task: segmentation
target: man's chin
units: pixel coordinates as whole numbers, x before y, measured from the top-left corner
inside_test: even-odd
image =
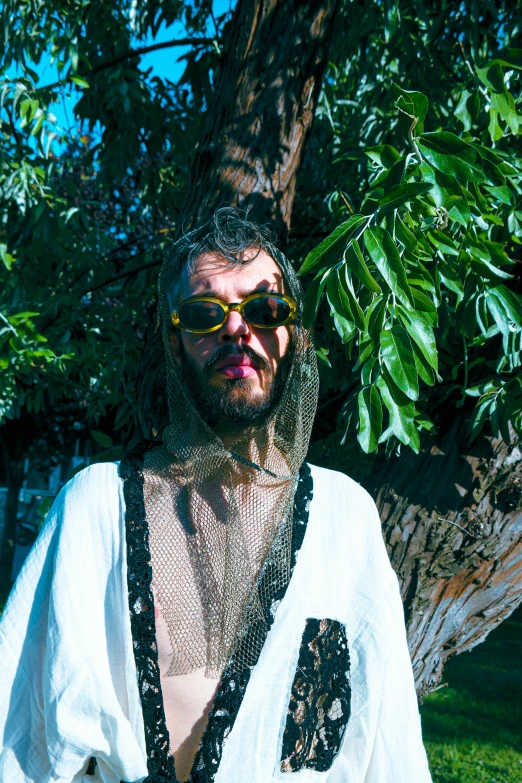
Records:
[[[239,429],[262,426],[268,421],[281,395],[287,373],[280,373],[277,380],[268,372],[257,370],[256,374],[241,378],[228,378],[215,371],[205,377],[205,373],[198,372],[189,362],[184,362],[183,371],[184,381],[198,411],[202,417],[211,428],[231,432]]]
[[[250,377],[239,379],[226,379],[218,385],[210,384],[206,392],[199,400],[200,411],[209,424],[214,427],[222,425],[249,426],[261,424],[265,421],[271,407],[269,400],[270,394],[261,388],[257,378]]]
[[[250,408],[253,415],[258,407],[264,407],[265,401],[267,396],[260,387],[256,378],[246,378],[233,381],[229,381],[221,386],[219,392],[225,407],[227,403]]]

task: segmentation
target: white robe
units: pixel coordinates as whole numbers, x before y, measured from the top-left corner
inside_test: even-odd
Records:
[[[397,579],[388,558],[375,505],[365,490],[341,473],[312,466],[313,492],[308,525],[294,572],[247,687],[237,718],[227,739],[215,783],[268,783],[274,781],[321,783],[431,783],[406,638],[403,611]],[[148,775],[144,728],[132,642],[128,602],[123,490],[116,463],[96,464],[82,471],[62,489],[12,591],[0,622],[0,783],[88,783],[92,781],[140,783]],[[341,748],[328,771],[281,772],[280,766],[282,738],[305,618],[331,618],[345,625],[350,657],[351,711]],[[91,756],[98,761],[93,777],[84,774]]]

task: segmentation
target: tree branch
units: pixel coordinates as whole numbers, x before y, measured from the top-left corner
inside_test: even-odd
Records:
[[[85,72],[74,74],[83,78],[92,74],[100,72],[113,66],[117,65],[126,60],[147,54],[154,51],[172,47],[194,45],[192,46],[212,44],[215,38],[196,37],[192,38],[176,39],[171,41],[163,42],[144,47],[129,50],[125,53],[108,62],[102,63]],[[70,82],[71,77],[67,76],[66,78],[50,84],[38,87],[36,91],[54,89]]]
[[[143,265],[123,272],[116,275],[95,286],[88,288],[79,294],[80,298],[86,295],[102,288],[119,279],[133,275],[150,268],[160,265],[163,261],[157,260]]]

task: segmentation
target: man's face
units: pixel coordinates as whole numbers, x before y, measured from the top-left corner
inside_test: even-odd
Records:
[[[237,311],[231,311],[220,329],[206,334],[196,334],[174,328],[171,338],[174,357],[180,366],[182,376],[202,416],[212,426],[228,424],[234,427],[261,423],[271,411],[281,395],[291,362],[291,325],[286,325],[271,329],[263,329],[250,325]],[[252,260],[238,266],[232,266],[217,256],[207,254],[199,258],[192,273],[184,269],[177,287],[175,301],[176,305],[192,296],[211,296],[230,304],[240,302],[252,293],[265,292],[286,293],[280,268],[266,252],[251,250]]]

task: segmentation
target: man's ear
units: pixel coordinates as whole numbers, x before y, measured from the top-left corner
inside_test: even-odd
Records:
[[[172,353],[175,360],[180,364],[182,352],[181,339],[181,334],[179,329],[173,328],[170,331],[170,340],[172,348]]]

